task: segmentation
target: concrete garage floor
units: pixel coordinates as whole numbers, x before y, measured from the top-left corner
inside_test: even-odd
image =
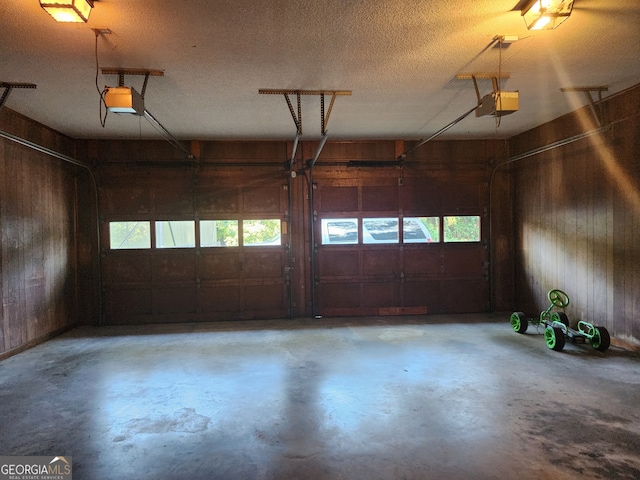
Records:
[[[561,354],[547,349],[542,335],[513,333],[506,315],[483,315],[309,320],[96,328],[81,327],[44,344],[0,362],[0,455],[72,455],[74,479],[475,479],[640,479],[640,355],[613,347],[603,354],[586,345],[567,345]]]

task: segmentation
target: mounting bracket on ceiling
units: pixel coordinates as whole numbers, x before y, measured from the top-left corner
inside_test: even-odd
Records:
[[[478,106],[476,110],[476,117],[491,115],[497,117],[513,113],[519,109],[519,95],[518,91],[512,92],[501,91],[499,87],[498,79],[507,79],[511,77],[507,74],[502,74],[498,75],[492,74],[460,74],[455,77],[461,79],[472,79],[474,86],[478,102]],[[492,83],[492,93],[481,97],[476,79],[491,79]]]
[[[602,98],[602,91],[608,91],[608,87],[602,86],[594,86],[592,87],[570,87],[560,88],[561,92],[583,92],[589,104],[596,121],[599,127],[602,127],[604,123],[604,116]],[[596,110],[594,101],[591,92],[598,92],[598,110]]]
[[[101,70],[103,75],[114,74],[118,75],[118,87],[124,87],[124,79],[125,75],[144,75],[145,79],[143,85],[142,90],[140,94],[143,99],[144,97],[149,77],[150,76],[164,76],[164,72],[162,70],[144,69],[122,68],[103,67]]]
[[[0,111],[5,103],[12,89],[17,88],[22,88],[33,89],[37,88],[37,84],[27,83],[4,82],[0,82],[0,88],[5,88],[0,99]]]
[[[297,131],[297,135],[302,135],[302,122],[301,99],[301,95],[319,95],[321,100],[321,132],[324,137],[336,96],[343,95],[350,96],[353,92],[346,90],[303,90],[281,89],[259,89],[258,94],[280,94],[284,95]],[[289,96],[296,94],[297,102],[297,114],[295,112]],[[331,102],[325,116],[325,95],[331,95]]]

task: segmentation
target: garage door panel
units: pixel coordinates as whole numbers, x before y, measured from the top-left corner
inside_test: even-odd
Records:
[[[378,283],[364,283],[362,286],[362,295],[361,305],[365,307],[391,307],[399,305],[399,284],[396,282],[382,282]]]
[[[363,264],[363,274],[366,275],[376,276],[383,275],[395,275],[400,273],[399,258],[399,253],[398,249],[393,247],[390,249],[367,249],[362,252]]]
[[[243,274],[245,278],[282,278],[284,267],[283,261],[285,260],[282,253],[279,250],[278,252],[250,253],[245,254],[242,266]]]
[[[403,255],[405,275],[430,275],[439,274],[442,270],[442,250],[439,248],[430,245],[422,248],[410,248],[405,247]]]
[[[360,285],[352,283],[324,283],[318,286],[317,291],[318,301],[320,308],[355,308],[360,306]]]
[[[419,307],[426,306],[428,313],[439,313],[442,309],[442,303],[440,290],[441,284],[439,280],[432,280],[430,281],[407,281],[402,284],[403,292],[403,306],[410,307]]]
[[[192,252],[186,253],[170,252],[168,253],[158,253],[154,256],[153,263],[153,277],[155,282],[178,281],[195,281],[196,277],[196,266],[195,257]]]
[[[265,310],[286,310],[284,302],[285,296],[284,285],[280,284],[281,285],[251,285],[245,286],[244,292],[245,304],[245,309],[258,311]]]
[[[483,245],[470,245],[468,246],[458,246],[450,248],[445,248],[443,254],[443,265],[444,273],[448,275],[483,275],[485,270],[484,261],[485,263],[485,250]]]
[[[105,300],[105,311],[107,315],[114,314],[141,315],[148,314],[152,314],[152,288],[137,288],[133,287],[119,288],[112,287],[107,292]]]
[[[233,286],[217,286],[203,287],[198,290],[198,304],[199,308],[203,313],[218,312],[233,311],[238,312],[241,308],[241,287],[237,285]]]
[[[148,255],[133,255],[106,256],[104,260],[104,271],[107,284],[117,283],[144,282],[149,282],[151,279],[151,257]]]
[[[154,293],[157,313],[161,315],[165,314],[184,313],[196,313],[196,292],[194,286],[188,287],[158,288]]]
[[[210,253],[202,252],[198,259],[199,264],[198,267],[199,277],[204,280],[240,279],[240,272],[241,258],[239,254],[230,252],[228,248],[224,250],[214,253]]]
[[[360,260],[358,251],[352,248],[348,250],[337,250],[325,249],[319,257],[319,274],[324,277],[345,276],[357,276],[360,272]]]

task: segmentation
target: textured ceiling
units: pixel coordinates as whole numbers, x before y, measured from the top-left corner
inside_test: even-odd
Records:
[[[504,91],[519,91],[520,111],[500,118],[470,116],[446,132],[442,138],[506,138],[555,118],[586,104],[584,94],[560,92],[561,87],[606,86],[605,97],[640,82],[640,0],[576,0],[572,16],[555,31],[528,32],[516,6],[519,0],[322,0],[97,0],[87,25],[58,24],[39,7],[38,0],[0,0],[0,82],[35,82],[37,90],[12,89],[6,106],[74,138],[159,138],[158,133],[142,117],[109,114],[104,127],[100,126],[98,87],[117,86],[118,76],[96,73],[96,38],[99,67],[162,69],[165,76],[149,78],[144,106],[178,139],[293,139],[296,129],[283,95],[258,95],[260,88],[352,90],[352,96],[337,96],[327,128],[330,139],[354,140],[371,138],[416,139],[428,137],[477,104],[473,81],[455,79],[460,73],[485,73],[509,75],[500,85]],[[303,139],[321,137],[319,96],[302,96]],[[492,39],[500,35],[518,36],[519,41],[500,49]],[[125,76],[125,85],[142,90],[142,76]],[[491,92],[491,81],[479,81],[481,95]],[[113,34],[96,36],[91,28],[109,28]]]

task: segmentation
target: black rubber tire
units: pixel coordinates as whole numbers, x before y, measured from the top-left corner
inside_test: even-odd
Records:
[[[602,352],[606,351],[610,345],[610,337],[609,333],[605,327],[599,326],[595,326],[596,334],[590,341],[591,346],[595,349]]]
[[[557,327],[553,327],[550,325],[545,328],[545,342],[549,348],[555,351],[560,351],[564,348],[565,342],[565,337],[563,332],[561,328]]]
[[[567,316],[564,312],[554,312],[551,316],[551,320],[554,321],[558,321],[563,324],[568,328],[569,328],[569,320]]]
[[[510,318],[510,322],[513,329],[516,333],[525,333],[527,330],[529,321],[523,312],[513,312]]]

